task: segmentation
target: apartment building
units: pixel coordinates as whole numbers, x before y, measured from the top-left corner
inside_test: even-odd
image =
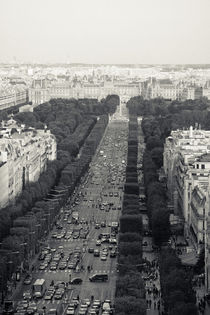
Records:
[[[3,207],[10,203],[14,202],[17,197],[21,193],[24,186],[28,183],[37,181],[41,173],[46,169],[48,161],[56,160],[57,150],[56,140],[49,130],[36,130],[33,128],[26,129],[24,125],[18,126],[15,121],[11,119],[8,123],[4,123],[0,130],[0,181],[2,194],[0,196],[0,207]]]
[[[28,100],[28,90],[26,86],[24,84],[12,85],[8,83],[7,83],[0,85],[0,110],[14,106],[21,104],[25,104]]]
[[[183,217],[185,222],[185,231],[186,235],[191,236],[198,251],[200,250],[199,244],[203,244],[204,239],[205,213],[205,197],[208,186],[208,179],[210,172],[210,131],[198,130],[194,130],[191,126],[190,130],[181,130],[173,131],[169,137],[166,140],[164,148],[164,170],[167,177],[167,185],[170,199],[173,201],[175,213]]]

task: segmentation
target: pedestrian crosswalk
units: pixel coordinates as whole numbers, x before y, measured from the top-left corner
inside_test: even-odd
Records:
[[[64,269],[66,270],[58,270],[54,271],[50,270],[34,270],[33,274],[34,273],[50,273],[54,274],[59,273],[70,273],[72,272],[71,268],[70,270],[68,269]],[[108,273],[106,274],[112,273],[116,273],[117,269],[107,270],[93,270],[95,269],[91,270],[91,271],[87,273]],[[79,273],[83,273],[86,271],[82,271]]]
[[[69,239],[54,239],[54,241],[59,242],[59,241],[66,242],[83,242],[85,240],[91,240],[87,238],[85,239],[78,238],[76,239],[71,238]],[[91,241],[96,241],[97,239],[96,238],[92,238]]]
[[[48,301],[44,300],[41,300],[38,304],[39,306],[52,304],[56,305],[61,303],[61,300],[57,300],[54,299],[50,300],[46,300]]]

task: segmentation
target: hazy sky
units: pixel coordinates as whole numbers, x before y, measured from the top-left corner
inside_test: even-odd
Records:
[[[113,63],[210,63],[210,0],[0,0],[0,61],[25,61],[58,62]]]

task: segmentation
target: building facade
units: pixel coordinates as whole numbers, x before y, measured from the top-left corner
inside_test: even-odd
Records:
[[[166,140],[164,148],[164,170],[167,177],[167,185],[169,196],[173,203],[175,214],[182,216],[185,222],[185,232],[187,236],[191,235],[198,252],[200,251],[200,244],[203,244],[204,240],[205,202],[205,195],[208,188],[208,179],[210,172],[210,132],[202,130],[193,130],[191,126],[190,130],[181,130],[173,131],[170,136]]]
[[[2,85],[0,88],[0,110],[4,109],[21,104],[26,104],[24,103],[28,102],[28,89],[25,85],[21,84],[15,85],[8,84],[6,85]]]
[[[37,105],[48,101],[52,98],[95,98],[100,100],[110,94],[116,94],[120,96],[127,96],[128,98],[142,94],[141,93],[141,87],[140,83],[129,83],[117,81],[107,81],[100,83],[83,83],[76,81],[72,82],[68,81],[50,81],[46,79],[41,79],[37,80],[34,80],[30,89],[29,90],[29,100],[33,105]]]
[[[41,173],[46,170],[47,162],[56,159],[57,151],[56,139],[49,130],[35,130],[34,128],[26,129],[25,126],[17,126],[16,121],[11,120],[0,129],[0,168],[2,193],[0,197],[0,207],[3,207],[10,203],[14,202],[17,197],[21,194],[22,190],[27,183],[34,182],[38,180]]]

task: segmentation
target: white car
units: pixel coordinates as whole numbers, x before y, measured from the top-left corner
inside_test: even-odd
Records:
[[[117,242],[116,238],[110,238],[109,241],[110,244],[117,244]]]
[[[104,254],[101,255],[101,260],[104,261],[108,260],[107,259],[107,256]]]

